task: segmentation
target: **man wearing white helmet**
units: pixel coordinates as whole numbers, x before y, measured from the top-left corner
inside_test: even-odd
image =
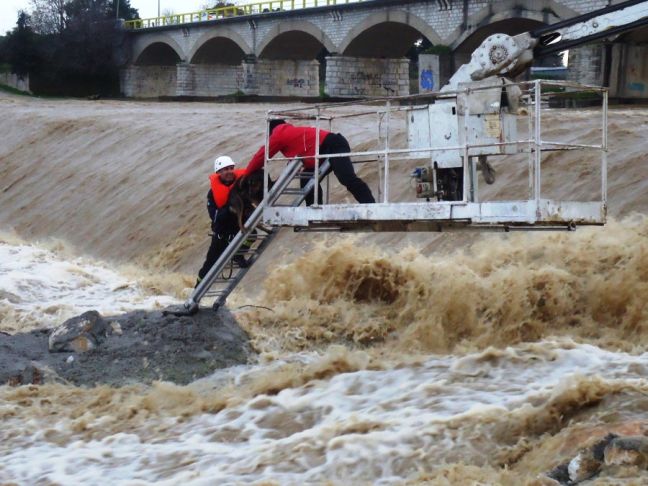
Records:
[[[197,284],[201,281],[226,248],[232,238],[239,230],[237,220],[229,209],[228,204],[229,193],[235,181],[246,173],[245,169],[235,169],[235,162],[228,156],[218,156],[214,162],[214,172],[209,176],[210,182],[210,189],[207,195],[207,208],[212,223],[211,227],[213,232],[211,243],[206,256],[205,261],[198,274]],[[245,258],[241,255],[236,255],[231,259],[241,267],[248,266]]]

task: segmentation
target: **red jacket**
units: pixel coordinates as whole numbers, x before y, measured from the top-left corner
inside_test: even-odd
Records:
[[[233,186],[235,181],[246,173],[246,169],[236,169],[234,172],[235,178],[233,183],[229,185],[225,185],[221,180],[219,175],[217,173],[213,173],[209,176],[213,197],[217,208],[221,208],[227,203],[230,191]]]
[[[275,127],[269,139],[269,159],[281,151],[285,157],[311,156],[315,155],[316,137],[316,129],[312,127],[295,126],[285,123]],[[265,155],[265,146],[262,146],[252,158],[248,164],[245,172],[249,174],[263,167]],[[315,158],[302,159],[304,168],[312,170],[315,165]],[[319,141],[320,145],[329,132],[321,129],[319,131]]]

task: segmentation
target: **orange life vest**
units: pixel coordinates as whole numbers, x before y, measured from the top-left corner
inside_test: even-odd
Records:
[[[229,185],[224,184],[217,173],[213,173],[209,176],[213,197],[217,208],[221,208],[227,203],[230,191],[233,186],[235,181],[246,173],[246,169],[237,169],[233,171],[235,176],[234,182]]]

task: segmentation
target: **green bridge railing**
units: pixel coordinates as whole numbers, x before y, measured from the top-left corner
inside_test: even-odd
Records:
[[[281,11],[287,11],[318,7],[362,2],[367,0],[274,0],[247,4],[223,7],[192,12],[151,18],[126,21],[124,26],[128,29],[140,29],[203,22],[234,17]]]

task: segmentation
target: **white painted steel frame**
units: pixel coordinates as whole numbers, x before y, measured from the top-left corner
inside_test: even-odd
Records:
[[[263,216],[266,223],[279,226],[312,227],[336,224],[363,223],[400,223],[423,222],[446,223],[459,222],[476,225],[547,225],[566,226],[574,224],[600,225],[604,222],[606,210],[605,203],[598,201],[590,202],[556,201],[548,199],[532,200],[474,202],[448,201],[425,203],[330,204],[317,207],[265,207]]]
[[[319,175],[319,161],[324,158],[377,156],[379,161],[379,203],[367,205],[353,204],[320,204],[315,193],[315,205],[308,207],[282,207],[269,205],[263,209],[263,222],[273,225],[312,228],[338,225],[352,230],[354,226],[379,232],[381,227],[407,231],[412,227],[424,230],[436,230],[441,223],[451,227],[463,226],[525,225],[530,227],[588,225],[605,224],[607,211],[607,89],[568,82],[536,80],[517,84],[531,87],[528,117],[529,139],[489,144],[463,144],[458,146],[396,149],[390,148],[390,112],[408,109],[401,107],[393,108],[393,102],[432,98],[434,94],[374,99],[361,102],[300,108],[289,111],[268,111],[268,120],[281,117],[303,120],[314,120],[318,130],[321,120],[329,120],[329,129],[334,119],[377,114],[379,139],[381,122],[385,121],[386,128],[384,149],[380,150],[324,155],[319,155],[319,130],[316,133],[315,175]],[[431,153],[444,150],[463,151],[464,188],[462,201],[400,203],[390,201],[388,184],[391,161],[419,158],[409,154],[425,152]],[[541,140],[542,86],[557,86],[577,90],[602,93],[602,140],[600,145],[564,143]],[[594,149],[601,151],[601,197],[599,201],[584,202],[541,199],[541,176],[542,152],[546,150],[571,150]],[[509,201],[477,201],[477,181],[475,165],[470,159],[470,148],[499,145],[526,145],[529,156],[529,200]],[[385,103],[382,109],[338,116],[328,115],[322,110],[353,104],[375,104],[376,102]],[[292,160],[305,158],[276,157],[272,160]],[[266,132],[266,163],[268,159],[268,132]],[[491,89],[496,86],[477,87],[470,90]],[[467,114],[461,129],[467,132]],[[447,100],[449,92],[436,96]],[[307,114],[315,109],[315,115]]]

